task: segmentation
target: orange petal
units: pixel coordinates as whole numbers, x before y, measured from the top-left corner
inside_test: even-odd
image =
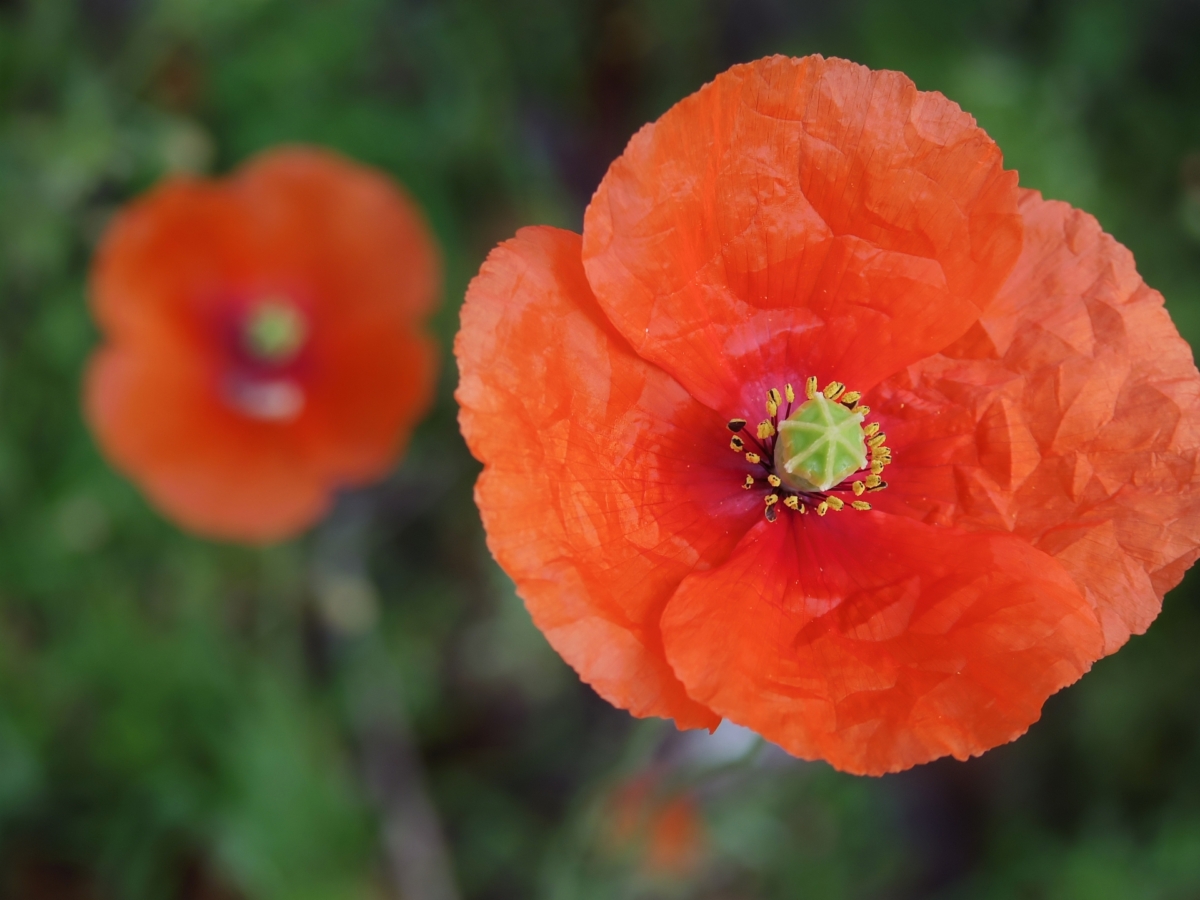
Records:
[[[1200,552],[1200,381],[1189,349],[1171,322],[1159,293],[1148,288],[1136,272],[1132,256],[1085,213],[1026,190],[1020,206],[1027,227],[1023,257],[992,307],[971,331],[942,355],[921,363],[883,385],[871,400],[896,452],[896,463],[887,470],[891,488],[878,496],[877,508],[965,528],[1012,531],[1059,560],[1094,606],[1105,630],[1106,652],[1114,652],[1133,633],[1142,633],[1160,611],[1163,594],[1176,584]]]
[[[246,209],[253,209],[259,226],[269,231],[272,253],[282,265],[303,275],[304,283],[341,314],[382,315],[411,322],[431,312],[440,286],[440,265],[437,245],[417,208],[402,187],[373,169],[354,164],[331,152],[312,147],[280,148],[259,156],[239,172],[232,184]]]
[[[296,442],[306,446],[314,466],[331,488],[368,482],[385,475],[406,448],[413,429],[428,411],[433,399],[438,353],[434,340],[405,323],[366,320],[332,323],[314,348],[313,373],[308,386],[308,406],[296,424]]]
[[[604,311],[639,354],[673,374],[697,399],[732,416],[759,405],[764,387],[815,375],[865,389],[906,365],[943,348],[967,329],[991,300],[1018,256],[1021,238],[1015,173],[1003,171],[1000,151],[968,114],[938,93],[919,92],[906,76],[813,56],[798,60],[778,56],[733,68],[641,130],[606,175],[585,215],[584,259],[589,281]]]
[[[801,757],[826,760],[839,769],[860,774],[890,773],[949,754],[961,760],[1018,737],[1037,719],[1046,697],[1079,678],[1101,651],[1101,632],[1089,606],[1059,564],[1021,540],[999,535],[965,533],[874,513],[843,513],[817,520],[792,515],[753,528],[723,566],[686,578],[664,612],[662,625],[667,657],[693,698]]]
[[[290,439],[292,428],[233,416],[216,398],[210,373],[202,366],[190,365],[159,348],[143,351],[103,349],[92,358],[85,381],[85,414],[96,438],[114,467],[131,475],[163,514],[191,531],[217,538],[261,544],[288,536],[316,519],[328,505],[329,487],[315,471],[305,447]]]
[[[460,424],[474,455],[486,465],[475,492],[492,553],[517,586],[534,619],[556,650],[607,700],[638,715],[672,716],[681,727],[716,726],[718,717],[688,698],[663,658],[658,622],[664,604],[687,573],[719,563],[762,512],[762,499],[740,489],[746,464],[728,449],[725,423],[661,370],[636,356],[603,315],[590,291],[580,261],[580,236],[545,227],[527,228],[492,252],[468,292],[455,349],[460,371]]]
[[[92,277],[92,306],[100,326],[110,339],[162,340],[167,335],[193,340],[205,311],[238,293],[250,298],[290,291],[314,318],[341,321],[372,317],[411,324],[429,312],[438,292],[440,265],[436,245],[420,214],[400,188],[380,174],[318,149],[286,148],[261,155],[228,181],[170,180],[118,214],[98,250]],[[324,330],[318,320],[311,331],[318,337]]]

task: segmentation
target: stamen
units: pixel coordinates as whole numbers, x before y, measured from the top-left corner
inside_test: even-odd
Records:
[[[781,398],[778,389],[772,388],[767,391],[767,399],[766,406],[767,412],[770,417],[775,417],[778,411],[778,408],[781,402]]]
[[[862,511],[871,510],[871,504],[862,499],[844,499],[835,492],[852,492],[854,498],[888,487],[880,474],[893,459],[879,422],[863,423],[870,407],[859,406],[860,392],[846,390],[845,384],[833,380],[820,390],[816,376],[807,377],[803,388],[808,401],[793,409],[797,394],[791,383],[785,383],[783,393],[772,387],[765,392],[768,418],[757,423],[752,434],[741,434],[749,424],[744,418],[729,419],[730,447],[741,454],[750,465],[762,465],[766,472],[761,474],[770,489],[763,499],[766,520],[776,522],[780,504],[791,511],[806,515],[810,502],[819,517],[849,508]],[[750,490],[760,485],[754,474],[747,474],[741,488]],[[787,410],[779,412],[786,397]]]

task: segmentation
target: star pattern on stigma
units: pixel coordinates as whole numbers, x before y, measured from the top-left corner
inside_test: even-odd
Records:
[[[800,515],[812,509],[820,516],[850,508],[857,511],[870,511],[870,502],[860,499],[865,493],[881,491],[888,486],[882,475],[886,466],[892,462],[892,452],[878,422],[864,423],[871,408],[860,403],[861,394],[834,380],[818,391],[818,378],[810,375],[805,384],[806,400],[794,409],[796,397],[792,384],[786,384],[782,395],[775,387],[768,390],[766,400],[767,417],[750,433],[747,419],[731,419],[726,427],[733,433],[729,445],[759,472],[745,475],[744,490],[766,487],[764,515],[769,523],[777,521],[779,505]]]

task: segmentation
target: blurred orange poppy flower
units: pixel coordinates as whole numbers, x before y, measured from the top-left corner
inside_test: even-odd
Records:
[[[552,228],[527,228],[493,252],[470,287],[456,344],[462,431],[485,469],[475,490],[491,548],[553,646],[603,697],[637,715],[673,717],[680,727],[712,727],[724,716],[800,755],[860,774],[895,771],[945,755],[966,758],[1023,734],[1047,698],[1148,626],[1200,547],[1200,378],[1157,293],[1143,285],[1130,255],[1085,214],[1018,188],[996,145],[957,105],[898,74],[815,57],[766,59],[731,69],[640,131],[606,175],[586,213],[583,236]]]
[[[436,367],[435,346],[421,326],[435,303],[439,280],[438,253],[428,228],[412,201],[384,176],[321,149],[292,148],[267,152],[224,181],[172,178],[121,212],[107,231],[96,256],[91,281],[92,310],[105,339],[85,374],[85,412],[102,450],[114,465],[138,484],[161,511],[184,527],[215,538],[263,543],[288,536],[314,521],[329,505],[332,490],[382,477],[402,451],[412,428],[430,402]]]
[[[683,876],[694,872],[702,863],[707,852],[707,834],[697,802],[688,792],[666,792],[654,775],[648,774],[629,779],[617,786],[608,798],[605,821],[607,841],[613,850],[624,854],[634,849],[633,855],[644,872],[651,875]]]

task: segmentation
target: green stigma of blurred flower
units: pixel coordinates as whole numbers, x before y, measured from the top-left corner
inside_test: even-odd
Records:
[[[868,464],[865,434],[862,425],[864,416],[828,399],[819,392],[778,425],[778,438],[774,452],[775,470],[785,488],[800,492],[826,491]]]
[[[307,324],[301,313],[288,301],[272,298],[259,302],[246,318],[243,333],[244,347],[256,360],[275,365],[287,363],[299,353],[307,338]]]

